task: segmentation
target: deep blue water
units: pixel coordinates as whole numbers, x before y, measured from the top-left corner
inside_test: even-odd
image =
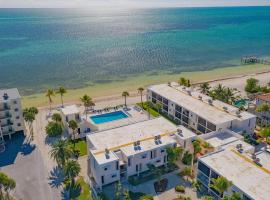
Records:
[[[128,117],[124,112],[120,111],[114,111],[116,112],[107,113],[94,116],[91,116],[90,119],[96,124],[101,124],[117,120],[123,119]]]
[[[143,73],[152,74],[156,72],[177,73],[184,71],[202,70],[239,64],[241,56],[248,55],[268,56],[270,51],[270,7],[236,7],[234,8],[191,8],[124,10],[113,10],[99,11],[76,9],[0,9],[0,88],[17,87],[25,94],[39,91],[50,86],[64,85],[70,87],[80,87],[86,84],[92,84],[108,82],[112,80],[121,80],[127,77]]]

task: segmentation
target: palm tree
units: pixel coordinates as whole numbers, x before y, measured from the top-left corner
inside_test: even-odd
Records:
[[[122,93],[122,97],[124,97],[125,101],[125,108],[127,106],[126,102],[126,98],[130,95],[129,94],[127,91],[123,91]]]
[[[270,136],[270,125],[268,125],[268,126],[264,128],[260,131],[259,135],[265,140],[266,144],[268,143]]]
[[[68,160],[64,166],[64,174],[68,181],[70,181],[69,188],[68,186],[69,190],[69,196],[70,194],[71,188],[74,184],[74,179],[79,175],[81,168],[79,164],[76,160]]]
[[[32,140],[33,138],[33,121],[34,121],[36,116],[38,113],[38,109],[35,107],[31,107],[29,108],[25,108],[23,111],[23,117],[25,121],[28,124],[29,128],[28,126],[30,133]]]
[[[174,164],[176,162],[180,159],[180,155],[183,153],[183,149],[180,147],[168,147],[167,149],[166,147],[167,158],[168,156],[168,161],[170,164]]]
[[[206,82],[200,85],[200,89],[201,93],[205,94],[209,94],[209,92],[211,88],[209,84],[209,83]]]
[[[156,103],[155,105],[158,112],[159,114],[162,108],[162,104],[160,103]]]
[[[140,93],[141,101],[142,108],[144,108],[143,103],[143,99],[142,99],[144,88],[143,87],[139,87],[138,90],[137,88],[139,95]]]
[[[53,103],[52,97],[55,96],[55,93],[53,89],[48,89],[45,95],[47,97],[48,97],[50,108],[50,114],[51,112],[51,107],[52,101]]]
[[[10,199],[9,194],[10,190],[13,190],[16,186],[16,182],[14,180],[10,178],[5,174],[1,172],[0,173],[0,199]],[[2,190],[3,189],[5,190],[5,193],[4,194]],[[6,198],[4,196],[4,195],[6,192]]]
[[[62,107],[64,107],[63,102],[63,97],[65,93],[66,95],[67,91],[64,87],[60,86],[57,90],[56,93],[59,94],[60,94],[61,99]]]
[[[263,116],[265,113],[270,111],[270,106],[266,103],[262,103],[264,104],[259,104],[261,105],[257,106],[256,111],[260,113],[261,113],[261,118],[260,116],[261,120],[261,128],[263,124]]]
[[[52,116],[52,120],[55,122],[63,124],[62,123],[62,118],[60,114],[58,113],[54,113]]]
[[[234,93],[232,89],[228,87],[226,88],[225,88],[223,92],[224,94],[224,101],[227,103],[233,103],[234,99],[235,101],[234,94]]]
[[[179,85],[185,86],[189,87],[190,84],[188,79],[184,78],[185,77],[180,77],[179,82],[178,80]]]
[[[75,131],[78,127],[78,125],[76,121],[74,120],[70,120],[68,124],[69,124],[69,128],[73,129],[72,130],[73,138],[74,148],[75,146]]]
[[[213,178],[210,180],[212,180],[212,184],[210,186],[220,193],[221,195],[222,196],[224,192],[228,190],[228,188],[232,186],[232,182],[229,181],[224,177],[221,176],[215,179]]]
[[[68,143],[68,141],[64,140],[60,140],[53,144],[51,151],[50,152],[51,159],[52,158],[56,161],[59,166],[63,167],[68,159],[72,156],[72,151],[69,146]]]
[[[94,104],[91,97],[86,94],[84,95],[82,95],[84,96],[80,98],[80,99],[83,104],[84,105],[86,118],[87,118],[87,109],[89,106],[93,106]]]

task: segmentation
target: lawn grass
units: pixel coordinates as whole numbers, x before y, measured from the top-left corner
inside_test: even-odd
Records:
[[[142,105],[142,103],[137,103],[137,105],[144,109],[146,111],[150,113],[152,117],[159,117],[160,115],[157,111],[152,108],[144,102],[143,104],[143,108]]]
[[[77,151],[80,153],[80,157],[81,156],[87,155],[87,144],[85,139],[76,139],[75,142],[75,151]],[[69,144],[72,149],[73,147],[73,141],[70,141],[70,144]]]
[[[79,177],[77,181],[77,184],[79,184],[81,188],[81,190],[80,195],[75,199],[78,200],[92,200],[92,198],[89,185],[86,183],[82,177]]]

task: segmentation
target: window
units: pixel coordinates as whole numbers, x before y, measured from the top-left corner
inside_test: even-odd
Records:
[[[178,106],[177,104],[175,107],[175,110],[181,113],[182,109],[182,107]]]
[[[182,121],[186,123],[187,125],[188,123],[188,119],[189,121],[188,117],[184,116],[182,116]]]
[[[206,130],[205,127],[201,126],[199,123],[197,126],[197,130],[203,133],[205,133]]]
[[[156,99],[154,98],[152,98],[152,102],[155,104],[156,103]]]
[[[144,154],[140,157],[143,159],[147,158],[147,154]]]
[[[163,162],[166,163],[166,154],[163,158]]]
[[[176,111],[175,113],[175,117],[179,119],[181,119],[181,114],[180,113]]]
[[[168,106],[167,106],[163,104],[163,110],[166,110],[164,111],[168,112]]]
[[[211,178],[214,178],[215,179],[219,177],[219,175],[215,172],[212,170],[211,171]]]
[[[152,98],[157,98],[157,94],[153,92],[152,93]]]
[[[14,99],[13,104],[17,104],[17,101],[15,100]]]
[[[207,128],[211,130],[211,131],[215,131],[216,130],[216,126],[213,124],[209,122],[207,122]]]
[[[136,165],[136,172],[138,172],[138,165]]]
[[[68,120],[68,116],[66,116],[66,122],[70,121]]]
[[[140,162],[139,167],[139,171],[142,171],[142,164]]]
[[[199,161],[198,165],[198,169],[202,172],[209,177],[210,171],[210,169],[205,165],[201,162]]]
[[[119,170],[119,163],[120,162],[116,161],[116,170]]]
[[[131,158],[128,158],[128,166],[131,166]]]
[[[101,181],[103,185],[104,183],[104,176],[101,176]]]
[[[161,153],[165,152],[165,149],[163,149],[162,148]]]
[[[18,112],[18,108],[15,108],[14,111],[17,112]]]
[[[153,158],[156,158],[156,155],[157,151],[155,149],[153,152]]]
[[[114,174],[110,176],[112,177],[113,178],[114,178],[118,175]]]
[[[157,98],[158,101],[162,102],[162,96],[158,95]]]
[[[163,103],[166,105],[168,105],[168,100],[164,98],[163,99]]]
[[[18,116],[16,116],[16,119],[20,119],[20,117]]]
[[[153,151],[151,151],[150,154],[150,158],[153,159]]]
[[[109,169],[106,167],[105,166],[104,171],[107,171]]]
[[[21,125],[21,123],[18,123],[17,126],[20,127]]]
[[[206,120],[200,117],[198,117],[198,123],[204,126],[206,126]]]

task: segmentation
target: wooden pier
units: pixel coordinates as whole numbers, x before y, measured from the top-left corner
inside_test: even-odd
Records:
[[[257,58],[257,56],[245,56],[241,58],[241,64],[253,64],[257,63],[261,64],[270,65],[270,61],[268,60]]]

